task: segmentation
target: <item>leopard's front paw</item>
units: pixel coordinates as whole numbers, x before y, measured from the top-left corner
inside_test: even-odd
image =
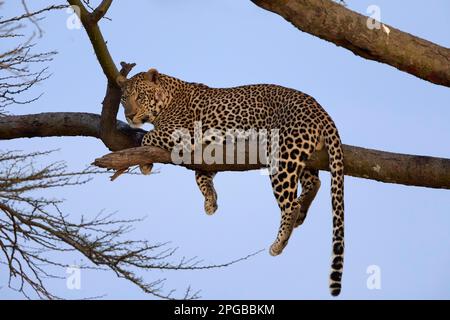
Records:
[[[205,198],[204,207],[206,214],[211,215],[215,213],[218,207],[217,202],[217,196],[214,191],[214,193],[213,193],[208,194]]]
[[[140,170],[143,175],[149,175],[151,173],[153,166],[153,164],[147,164],[143,165],[139,165]]]

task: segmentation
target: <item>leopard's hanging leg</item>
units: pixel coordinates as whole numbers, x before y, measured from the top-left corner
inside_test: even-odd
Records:
[[[195,171],[195,177],[197,184],[205,199],[204,207],[207,214],[210,215],[214,214],[218,207],[217,202],[217,194],[214,187],[213,180],[215,173],[212,173],[200,171]]]
[[[297,219],[295,223],[294,228],[298,227],[299,225],[303,224],[311,204],[320,188],[321,184],[318,174],[319,174],[319,171],[314,169],[305,168],[300,176],[300,182],[302,187],[302,191],[300,196],[297,200],[299,205]]]
[[[274,193],[281,211],[281,221],[276,240],[270,247],[270,254],[273,256],[279,255],[286,246],[294,227],[297,218],[298,212],[297,192],[299,176],[304,167],[304,163],[295,163],[290,161],[287,165],[279,169],[279,171],[271,175],[271,180]]]

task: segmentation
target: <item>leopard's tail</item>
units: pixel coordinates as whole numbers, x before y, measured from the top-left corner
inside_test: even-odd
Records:
[[[333,122],[331,120],[330,123],[324,130],[323,135],[325,139],[325,144],[329,157],[329,166],[331,174],[331,193],[333,216],[333,224],[332,257],[329,288],[332,296],[338,296],[341,291],[341,285],[344,257],[344,172],[343,153],[341,141],[337,130]]]

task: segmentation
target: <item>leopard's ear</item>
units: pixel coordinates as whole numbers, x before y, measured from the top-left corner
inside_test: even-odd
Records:
[[[158,83],[159,79],[159,73],[156,69],[152,68],[148,70],[146,74],[147,78],[149,81],[154,83]]]
[[[119,87],[122,88],[125,86],[127,80],[125,76],[120,75],[116,78],[116,82]]]

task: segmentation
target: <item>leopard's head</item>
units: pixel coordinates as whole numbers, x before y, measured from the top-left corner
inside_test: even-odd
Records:
[[[138,73],[129,80],[122,76],[119,76],[116,81],[122,91],[121,101],[124,108],[126,120],[132,128],[140,128],[145,122],[154,123],[161,111],[167,103],[168,99],[168,94],[161,85],[159,72],[155,69],[151,69],[147,72]]]

